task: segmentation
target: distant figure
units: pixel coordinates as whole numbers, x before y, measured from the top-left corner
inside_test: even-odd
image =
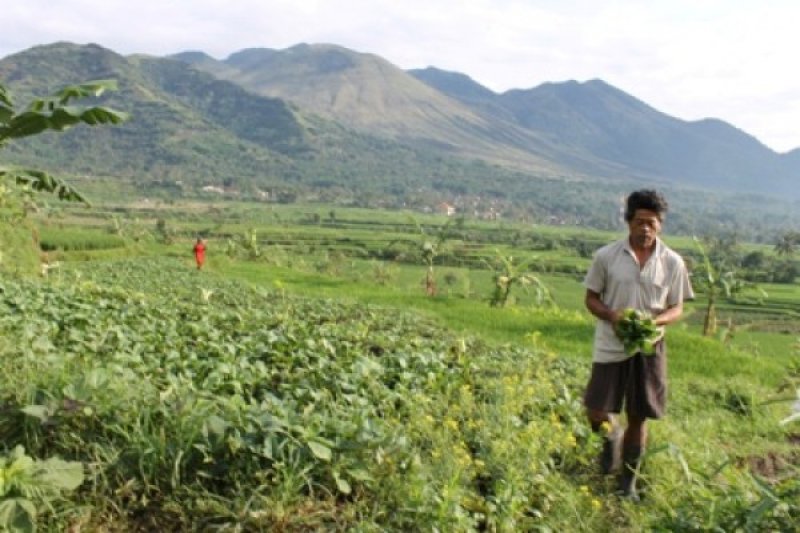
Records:
[[[198,238],[193,248],[194,253],[198,270],[202,269],[205,259],[205,254],[206,248],[204,240],[202,238]]]

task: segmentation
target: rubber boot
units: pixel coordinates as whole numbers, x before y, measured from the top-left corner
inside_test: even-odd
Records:
[[[623,461],[622,470],[619,476],[618,483],[618,493],[622,496],[636,502],[640,501],[640,496],[636,487],[636,482],[641,467],[642,447],[627,445],[623,449]]]
[[[622,427],[614,426],[605,437],[603,442],[602,449],[598,459],[600,471],[602,475],[608,475],[617,470],[620,465],[620,447],[623,434]]]

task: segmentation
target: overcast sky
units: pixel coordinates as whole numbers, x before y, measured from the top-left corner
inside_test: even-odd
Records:
[[[687,120],[718,117],[749,133],[779,153],[800,147],[800,70],[797,59],[800,41],[800,0],[223,0],[0,0],[0,58],[35,45],[64,40],[82,44],[93,42],[123,54],[140,53],[162,55],[189,50],[202,50],[221,60],[242,47],[286,48],[298,43],[331,43],[378,55],[405,69],[431,66],[464,73],[494,91],[532,87],[547,81],[602,79],[666,113]]]

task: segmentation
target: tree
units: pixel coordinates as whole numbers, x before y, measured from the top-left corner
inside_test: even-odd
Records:
[[[19,224],[29,210],[37,209],[37,192],[52,193],[62,200],[87,203],[84,197],[67,183],[43,171],[25,168],[11,168],[0,165],[0,248],[11,252],[0,256],[0,269],[18,272],[31,272],[39,262],[34,246],[38,241],[36,234],[26,223]],[[10,92],[0,83],[0,149],[16,139],[37,135],[48,130],[59,132],[79,123],[90,125],[105,124],[117,124],[127,119],[127,115],[104,107],[83,108],[72,105],[72,101],[91,96],[99,96],[107,90],[112,90],[117,87],[113,81],[95,81],[66,87],[51,97],[35,99],[21,112],[16,111]],[[18,223],[9,224],[10,220]]]
[[[741,261],[741,267],[748,269],[755,270],[763,268],[767,265],[767,258],[763,251],[753,251],[744,256]]]
[[[775,251],[780,256],[789,257],[795,253],[797,245],[800,243],[800,233],[792,231],[785,233],[779,237],[778,241],[775,245]]]
[[[84,108],[71,105],[72,101],[92,96],[99,98],[106,90],[116,90],[116,83],[111,80],[98,80],[63,88],[53,96],[35,99],[21,112],[15,112],[14,104],[7,88],[0,84],[0,149],[11,140],[37,135],[49,130],[56,131],[63,131],[77,124],[97,125],[102,124],[119,124],[128,118],[127,114],[99,106]],[[65,182],[45,172],[33,169],[0,167],[0,183],[6,192],[2,199],[5,206],[25,206],[33,192],[46,192],[55,194],[60,200],[86,202],[85,198],[77,191]]]
[[[525,271],[527,265],[515,265],[513,256],[504,256],[496,249],[495,264],[485,262],[494,272],[493,280],[495,284],[489,306],[496,307],[505,307],[509,298],[511,290],[514,285],[519,285],[523,287],[534,286],[537,304],[552,303],[552,296],[549,290],[538,277]]]
[[[442,250],[448,237],[448,231],[453,219],[449,219],[443,225],[439,226],[433,236],[427,234],[424,229],[415,218],[410,217],[421,236],[420,248],[420,252],[423,263],[427,266],[425,281],[425,287],[426,295],[431,296],[435,296],[437,289],[434,268],[435,260]]]
[[[696,276],[694,278],[696,287],[706,294],[707,300],[704,316],[703,335],[708,336],[713,335],[717,329],[717,304],[720,297],[730,298],[737,294],[750,291],[755,292],[761,297],[766,297],[766,293],[754,284],[746,282],[740,278],[735,270],[725,259],[725,254],[717,254],[717,261],[713,260],[711,255],[706,249],[698,238],[694,236],[694,240],[703,261],[695,271]]]

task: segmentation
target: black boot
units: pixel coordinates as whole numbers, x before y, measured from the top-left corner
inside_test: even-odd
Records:
[[[608,475],[619,468],[619,464],[620,446],[623,434],[622,429],[618,427],[614,427],[604,438],[601,452],[598,460],[600,471],[602,475]]]
[[[640,496],[635,485],[639,474],[641,466],[642,448],[639,446],[625,445],[623,449],[623,463],[618,482],[618,492],[624,497],[636,502],[640,501]]]

